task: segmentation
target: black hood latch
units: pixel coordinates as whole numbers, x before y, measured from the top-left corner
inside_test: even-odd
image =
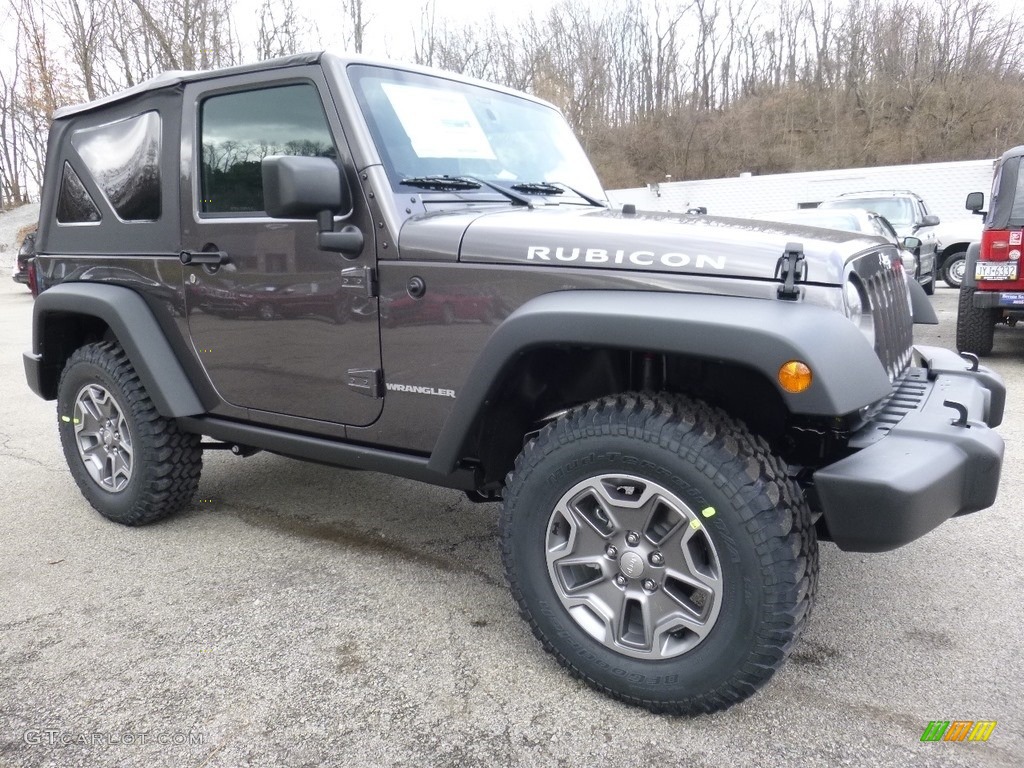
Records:
[[[785,252],[778,262],[776,269],[776,278],[781,280],[783,284],[778,289],[778,295],[780,299],[789,300],[797,300],[800,296],[800,292],[796,285],[797,281],[806,280],[806,263],[802,243],[791,242],[786,245]]]

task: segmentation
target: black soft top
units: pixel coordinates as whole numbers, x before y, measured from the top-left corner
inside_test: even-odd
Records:
[[[167,71],[132,87],[94,101],[61,108],[54,112],[54,120],[91,111],[146,93],[156,91],[186,83],[236,74],[316,64],[320,62],[323,52],[304,53],[222,69],[193,71]]]

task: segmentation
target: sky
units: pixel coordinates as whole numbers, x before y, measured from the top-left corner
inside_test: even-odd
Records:
[[[428,0],[364,0],[369,21],[363,51],[374,57],[404,59],[411,58],[413,47],[413,30],[420,26],[423,6]],[[512,24],[532,13],[542,16],[552,7],[558,4],[559,0],[434,0],[439,23],[443,18],[452,27],[486,21],[491,14],[502,24]],[[306,42],[306,50],[322,47],[338,50],[345,48],[344,34],[332,34],[332,24],[341,30],[342,0],[294,0],[302,15],[320,29],[320,41],[313,33]],[[256,13],[261,0],[234,0],[235,18],[241,38],[251,41],[255,40],[258,23]],[[12,53],[9,41],[12,26],[9,0],[0,0],[0,66],[6,66]],[[1024,11],[1017,7],[1021,0],[986,0],[1004,15],[1015,13],[1019,19]],[[612,8],[624,0],[579,0],[594,8]],[[846,4],[846,0],[811,0],[812,5],[820,6],[829,1],[840,8]],[[767,8],[776,0],[745,0]],[[684,4],[687,0],[661,0],[663,5]],[[915,0],[924,4],[933,0]],[[247,59],[253,52],[247,51]],[[728,0],[717,0],[724,4]]]
[[[423,7],[428,0],[365,0],[364,12],[369,19],[364,41],[364,53],[378,58],[400,58],[412,56],[413,30],[420,27]],[[532,12],[541,16],[559,0],[435,0],[437,24],[445,21],[452,27],[484,22],[492,15],[503,23],[513,23],[528,16]],[[326,1],[339,9],[332,17],[341,14],[341,0],[296,0],[296,5],[304,16],[319,27],[323,47],[337,50],[343,47],[344,38],[340,35],[332,39],[330,22],[318,20]],[[254,40],[258,23],[254,15],[236,13],[244,37]],[[260,3],[253,0],[236,0],[236,12],[248,6],[258,7]],[[617,0],[597,0],[604,5],[613,4]],[[315,48],[315,38],[310,41]]]

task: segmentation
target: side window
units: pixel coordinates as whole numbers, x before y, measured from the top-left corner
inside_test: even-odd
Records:
[[[103,193],[118,217],[124,221],[153,221],[159,219],[161,208],[159,167],[161,123],[158,112],[150,111],[134,117],[91,128],[79,129],[72,134],[71,143],[82,159],[89,174]]]
[[[1010,219],[1015,223],[1010,226],[1020,226],[1020,222],[1024,219],[1024,173],[1022,173],[1023,168],[1018,165],[1017,174],[1017,182],[1010,212]]]
[[[317,89],[312,84],[299,84],[209,97],[202,102],[200,116],[201,156],[199,209],[203,213],[262,213],[264,209],[261,164],[262,159],[271,155],[317,156],[334,158],[338,156]]]
[[[96,223],[100,221],[101,215],[95,203],[78,175],[66,160],[63,167],[63,175],[58,197],[56,216],[58,223],[65,224]]]

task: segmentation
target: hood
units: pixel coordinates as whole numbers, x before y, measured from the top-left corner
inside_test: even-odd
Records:
[[[402,259],[455,260],[471,263],[518,263],[555,268],[571,267],[592,269],[641,271],[739,278],[776,279],[778,262],[791,242],[802,244],[807,267],[806,283],[841,284],[846,263],[857,254],[891,244],[870,235],[773,222],[694,215],[649,212],[625,213],[618,210],[564,207],[501,209],[488,208],[430,213],[407,220],[398,242]]]

